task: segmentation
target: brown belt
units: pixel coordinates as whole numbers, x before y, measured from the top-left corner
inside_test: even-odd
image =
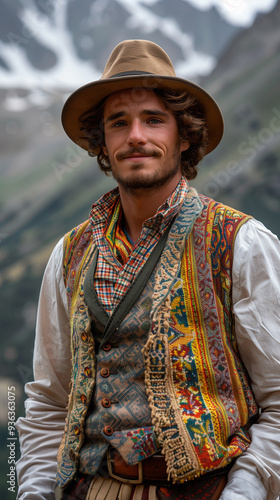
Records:
[[[134,465],[127,464],[117,450],[110,448],[107,453],[107,460],[108,470],[111,477],[119,481],[135,484],[140,484],[144,482],[165,483],[169,482],[166,467],[166,463],[162,454],[155,454],[145,459]],[[226,478],[230,468],[230,466],[213,471],[189,482],[193,483],[191,484],[205,482],[210,480],[210,478],[224,477]]]
[[[134,465],[130,465],[125,462],[120,454],[114,448],[109,448],[107,455],[107,463],[110,476],[120,481],[136,484],[140,484],[144,481],[154,481],[166,482],[167,480],[166,462],[161,454],[155,454],[141,461]]]

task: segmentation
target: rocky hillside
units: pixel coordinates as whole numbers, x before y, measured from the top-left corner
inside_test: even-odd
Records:
[[[229,47],[210,76],[203,82],[209,91],[215,95],[225,116],[225,134],[221,144],[214,153],[209,156],[203,164],[197,184],[200,190],[255,216],[280,237],[279,213],[280,209],[280,101],[279,89],[280,71],[280,33],[278,27],[280,20],[280,6],[279,2],[270,14],[260,17],[250,29],[239,34]]]

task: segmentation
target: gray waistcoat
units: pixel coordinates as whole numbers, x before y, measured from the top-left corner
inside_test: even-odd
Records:
[[[126,316],[110,342],[100,347],[104,328],[98,318],[91,311],[92,319],[92,331],[97,345],[96,362],[96,385],[85,427],[85,441],[80,454],[80,470],[85,473],[95,474],[107,449],[110,444],[120,452],[127,462],[133,464],[157,451],[151,420],[151,415],[144,384],[144,362],[142,350],[146,342],[150,327],[151,293],[154,279],[150,278],[139,299]],[[97,300],[93,290],[85,289],[85,300],[90,305]],[[94,276],[90,276],[91,281]]]

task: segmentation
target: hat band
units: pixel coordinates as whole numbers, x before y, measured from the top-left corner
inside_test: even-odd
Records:
[[[154,74],[149,72],[143,71],[132,71],[130,72],[126,71],[128,72],[123,72],[116,74],[115,74],[108,78],[112,78],[124,76],[133,76],[138,75],[151,74],[149,75]]]

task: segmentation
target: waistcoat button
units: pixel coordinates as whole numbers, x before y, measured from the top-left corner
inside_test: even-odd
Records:
[[[104,351],[107,351],[111,350],[112,347],[111,344],[107,343],[109,344],[104,344],[102,347]]]
[[[110,373],[109,369],[105,368],[102,368],[100,372],[100,373],[103,378],[107,378],[110,374]]]
[[[102,403],[103,407],[108,408],[111,406],[111,402],[110,399],[106,398],[103,398],[101,402],[101,405]]]
[[[112,427],[110,426],[105,426],[103,429],[104,434],[108,436],[111,436],[113,433],[114,432]]]

